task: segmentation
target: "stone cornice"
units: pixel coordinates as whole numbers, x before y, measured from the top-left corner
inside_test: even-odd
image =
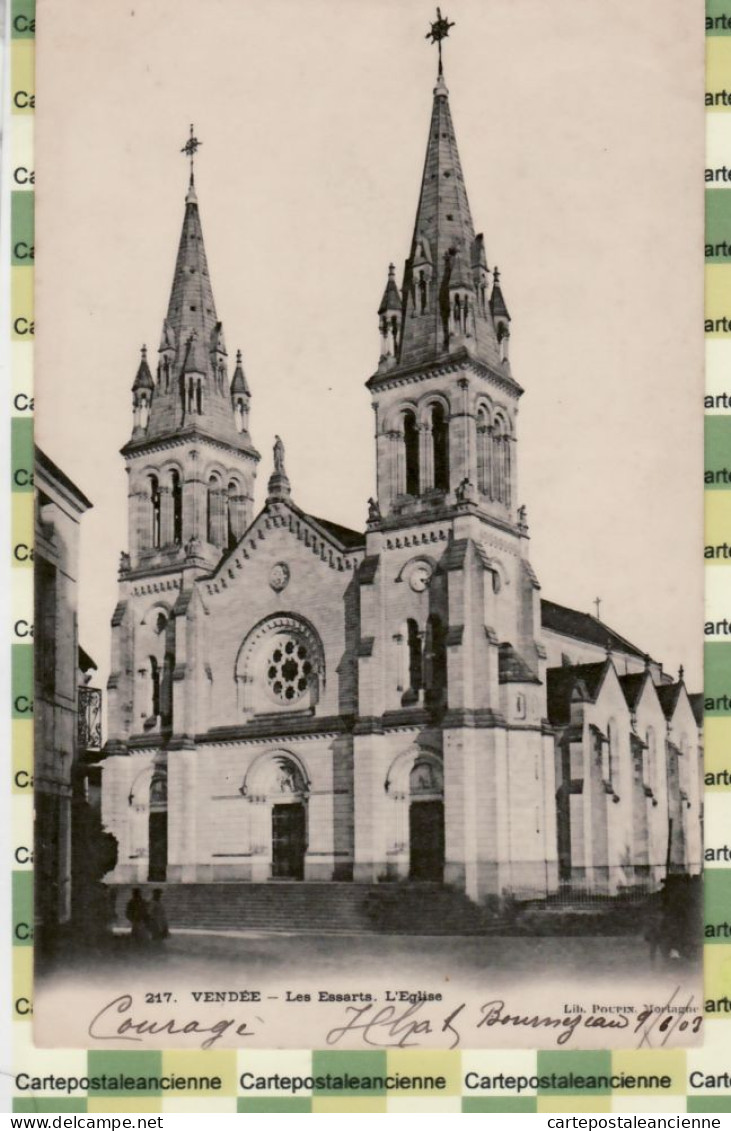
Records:
[[[366,383],[366,387],[372,391],[398,387],[402,385],[447,375],[466,368],[476,376],[482,378],[517,397],[523,395],[524,389],[507,373],[500,373],[470,356],[469,352],[465,348],[431,364],[419,364],[390,370],[384,373],[374,373]]]
[[[226,441],[218,439],[194,426],[187,426],[173,434],[128,441],[119,452],[128,460],[140,455],[166,451],[179,447],[183,444],[187,446],[192,442],[207,444],[216,449],[220,450],[258,462],[261,457],[259,452],[253,447],[237,447]]]
[[[351,732],[354,724],[354,716],[348,715],[319,717],[315,716],[296,716],[284,714],[260,719],[254,719],[249,723],[213,728],[196,736],[196,744],[203,745],[237,743],[271,738],[286,739],[332,737]]]

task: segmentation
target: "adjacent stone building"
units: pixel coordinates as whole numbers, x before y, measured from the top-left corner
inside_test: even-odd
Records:
[[[92,505],[69,477],[36,447],[34,472],[36,493],[34,565],[35,599],[34,648],[35,658],[34,728],[35,732],[34,799],[35,814],[34,851],[37,933],[41,947],[51,942],[60,927],[70,923],[74,904],[73,867],[73,815],[77,792],[79,757],[78,691],[94,664],[79,647],[77,616],[79,597],[78,577],[80,524],[83,515]]]
[[[450,882],[477,899],[492,893],[545,897],[564,883],[602,892],[657,885],[667,871],[700,869],[700,727],[684,685],[598,619],[541,599],[518,484],[517,405],[523,390],[510,362],[511,320],[497,268],[489,265],[485,240],[473,225],[444,79],[440,74],[434,94],[424,171],[411,248],[400,286],[391,267],[379,309],[380,359],[367,383],[375,416],[377,484],[364,531],[345,528],[298,508],[278,437],[265,507],[253,513],[254,483],[260,457],[252,439],[249,386],[239,352],[232,366],[213,298],[195,189],[191,176],[171,294],[156,361],[142,355],[132,389],[133,431],[123,451],[129,478],[129,547],[121,561],[109,685],[109,734],[103,773],[103,820],[120,845],[112,882],[220,882],[282,879],[371,881],[396,878]]]

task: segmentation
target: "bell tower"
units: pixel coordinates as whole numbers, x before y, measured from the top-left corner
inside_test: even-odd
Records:
[[[378,312],[380,345],[378,366],[367,382],[375,412],[377,495],[369,504],[365,559],[360,574],[361,649],[358,662],[359,721],[354,741],[355,878],[366,881],[384,874],[445,880],[475,898],[519,885],[540,894],[554,881],[553,741],[546,727],[546,653],[541,642],[539,584],[529,560],[526,512],[517,495],[516,425],[521,388],[513,375],[508,348],[511,320],[497,267],[491,267],[484,235],[475,232],[441,60],[441,43],[452,25],[438,10],[429,37],[440,46],[440,55],[416,217],[400,285],[391,266]]]
[[[132,431],[122,450],[128,476],[129,542],[121,558],[119,599],[113,618],[112,670],[109,682],[109,730],[112,750],[134,737],[178,739],[193,730],[193,703],[184,701],[182,677],[191,643],[186,637],[185,612],[193,596],[195,579],[210,572],[239,540],[252,521],[254,486],[259,456],[249,433],[251,395],[239,350],[232,374],[222,324],[217,314],[209,272],[193,171],[193,159],[200,142],[192,134],[183,151],[192,163],[170,296],[154,366],[144,346],[132,387]]]
[[[424,170],[409,257],[406,261],[400,291],[391,266],[379,313],[381,347],[378,368],[367,383],[373,397],[377,423],[378,501],[382,517],[389,525],[452,508],[459,502],[471,501],[479,514],[502,525],[516,526],[517,473],[515,451],[517,405],[522,390],[512,375],[508,349],[510,318],[496,269],[489,269],[484,237],[474,229],[443,72],[440,67],[434,94]]]
[[[169,303],[162,327],[156,368],[153,375],[144,349],[132,390],[133,424],[131,438],[122,450],[129,474],[129,570],[136,577],[186,562],[211,569],[251,523],[254,483],[259,456],[249,434],[250,393],[239,350],[232,380],[223,328],[217,316],[205,250],[197,196],[191,174]]]

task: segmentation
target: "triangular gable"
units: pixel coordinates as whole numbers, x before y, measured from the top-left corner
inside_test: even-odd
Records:
[[[344,545],[333,531],[302,511],[288,500],[268,501],[236,544],[223,558],[211,574],[200,579],[199,583],[209,593],[217,592],[228,587],[245,567],[247,561],[256,555],[266,540],[268,533],[273,530],[288,530],[293,538],[310,549],[314,555],[338,572],[354,571],[364,556],[364,546],[350,549]]]

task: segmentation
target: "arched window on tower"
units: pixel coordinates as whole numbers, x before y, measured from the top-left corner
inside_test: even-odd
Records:
[[[435,404],[431,412],[431,421],[433,452],[434,482],[435,488],[445,491],[449,491],[449,429],[444,408],[441,404]]]
[[[161,531],[161,496],[159,482],[157,476],[151,475],[149,479],[150,503],[150,545],[154,548],[160,547]]]
[[[503,440],[503,479],[504,487],[503,492],[504,496],[503,500],[507,507],[511,505],[511,441],[510,434],[506,431]]]
[[[173,675],[175,664],[173,653],[166,653],[164,658],[162,676],[160,683],[160,712],[162,725],[166,727],[172,725],[173,705]]]
[[[420,309],[421,313],[425,313],[428,305],[428,285],[426,280],[424,271],[422,269],[419,273],[419,283],[418,281]]]
[[[492,458],[493,498],[509,507],[511,500],[511,453],[510,448],[511,442],[509,430],[505,422],[501,417],[497,416],[493,427],[491,448]]]
[[[428,619],[426,628],[424,644],[424,685],[426,692],[426,702],[433,707],[441,706],[445,702],[447,679],[446,636],[441,618],[436,614],[431,614]]]
[[[209,478],[207,489],[207,541],[214,545],[221,545],[222,541],[221,520],[222,497],[221,486],[218,475],[212,474]]]
[[[202,383],[199,378],[196,384],[196,410],[199,415],[202,414]]]
[[[182,545],[182,527],[183,521],[182,506],[182,486],[180,474],[174,469],[171,474],[171,484],[173,515],[173,542],[177,545]]]
[[[160,670],[158,662],[154,656],[149,656],[150,674],[150,713],[153,718],[157,718],[160,714],[160,693],[161,687]]]
[[[408,687],[402,699],[403,706],[416,703],[419,697],[419,693],[423,685],[422,646],[422,638],[417,622],[411,618],[406,621],[406,641],[408,656]]]
[[[228,485],[226,500],[226,522],[227,544],[227,549],[233,549],[237,543],[236,514],[236,498],[238,491],[237,484],[232,480]]]
[[[406,493],[413,496],[418,496],[420,491],[419,462],[419,432],[414,412],[409,411],[404,414],[403,421],[405,454],[406,472]]]
[[[490,436],[489,419],[486,408],[480,407],[477,414],[477,468],[478,488],[480,492],[486,495],[491,496],[490,451],[491,440]]]

